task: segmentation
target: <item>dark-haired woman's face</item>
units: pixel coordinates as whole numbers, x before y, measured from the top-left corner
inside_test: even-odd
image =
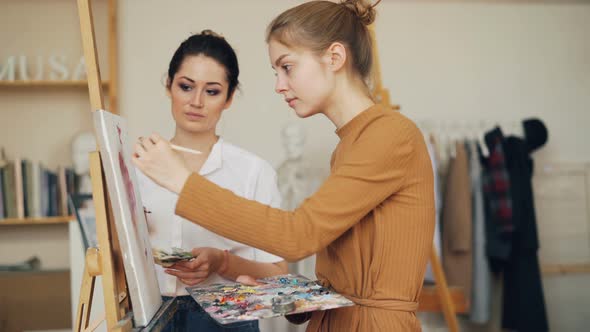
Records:
[[[228,89],[228,84],[225,67],[213,59],[203,55],[186,57],[174,77],[169,89],[172,107],[172,113],[178,129],[191,133],[205,133],[210,132],[215,134],[215,129],[223,110],[227,109],[231,104],[232,98],[227,99]]]

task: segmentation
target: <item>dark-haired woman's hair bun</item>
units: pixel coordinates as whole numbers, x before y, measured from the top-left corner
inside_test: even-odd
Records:
[[[381,0],[378,0],[373,4],[365,0],[344,0],[339,3],[344,6],[350,10],[360,19],[363,24],[368,25],[374,22],[376,16],[376,12],[374,8]]]
[[[208,29],[206,29],[201,31],[201,35],[208,36],[213,36],[218,38],[225,39],[221,34],[217,33],[212,30]]]

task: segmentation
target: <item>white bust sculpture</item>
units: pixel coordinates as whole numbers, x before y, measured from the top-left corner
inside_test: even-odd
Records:
[[[74,166],[74,171],[79,178],[79,186],[77,189],[79,193],[92,193],[92,187],[89,172],[89,153],[96,150],[97,147],[95,138],[93,132],[82,132],[75,137],[72,143],[72,158]]]
[[[285,151],[286,158],[279,166],[277,171],[278,179],[278,185],[282,195],[283,201],[283,208],[289,210],[295,209],[301,202],[315,191],[319,183],[318,175],[312,169],[306,161],[303,155],[305,143],[305,133],[302,127],[296,124],[287,124],[282,131],[282,140]]]
[[[294,123],[286,124],[281,132],[283,145],[286,153],[286,158],[289,160],[294,160],[301,159],[303,155],[304,148],[305,142],[305,132],[301,126]]]
[[[279,166],[277,171],[278,181],[278,186],[282,196],[283,208],[287,210],[292,210],[296,208],[317,189],[321,182],[322,175],[320,171],[311,167],[304,157],[305,133],[302,127],[296,124],[287,124],[282,131],[282,140],[285,151],[286,159]],[[315,255],[290,265],[290,269],[294,272],[301,274],[311,279],[315,279]]]

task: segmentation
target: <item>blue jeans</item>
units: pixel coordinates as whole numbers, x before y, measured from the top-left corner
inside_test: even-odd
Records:
[[[164,332],[182,332],[186,331],[209,332],[259,332],[259,328],[258,321],[250,321],[240,322],[223,325],[218,323],[205,312],[191,296],[181,296],[176,297],[177,305],[177,310],[171,322],[164,330]],[[163,296],[163,300],[169,300],[170,297]]]

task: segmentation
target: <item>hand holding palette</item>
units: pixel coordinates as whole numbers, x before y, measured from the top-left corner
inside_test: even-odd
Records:
[[[164,267],[170,267],[177,262],[182,261],[187,261],[195,258],[191,252],[184,250],[180,248],[173,248],[167,251],[162,249],[152,248],[152,254],[154,258],[155,263],[160,265]]]

